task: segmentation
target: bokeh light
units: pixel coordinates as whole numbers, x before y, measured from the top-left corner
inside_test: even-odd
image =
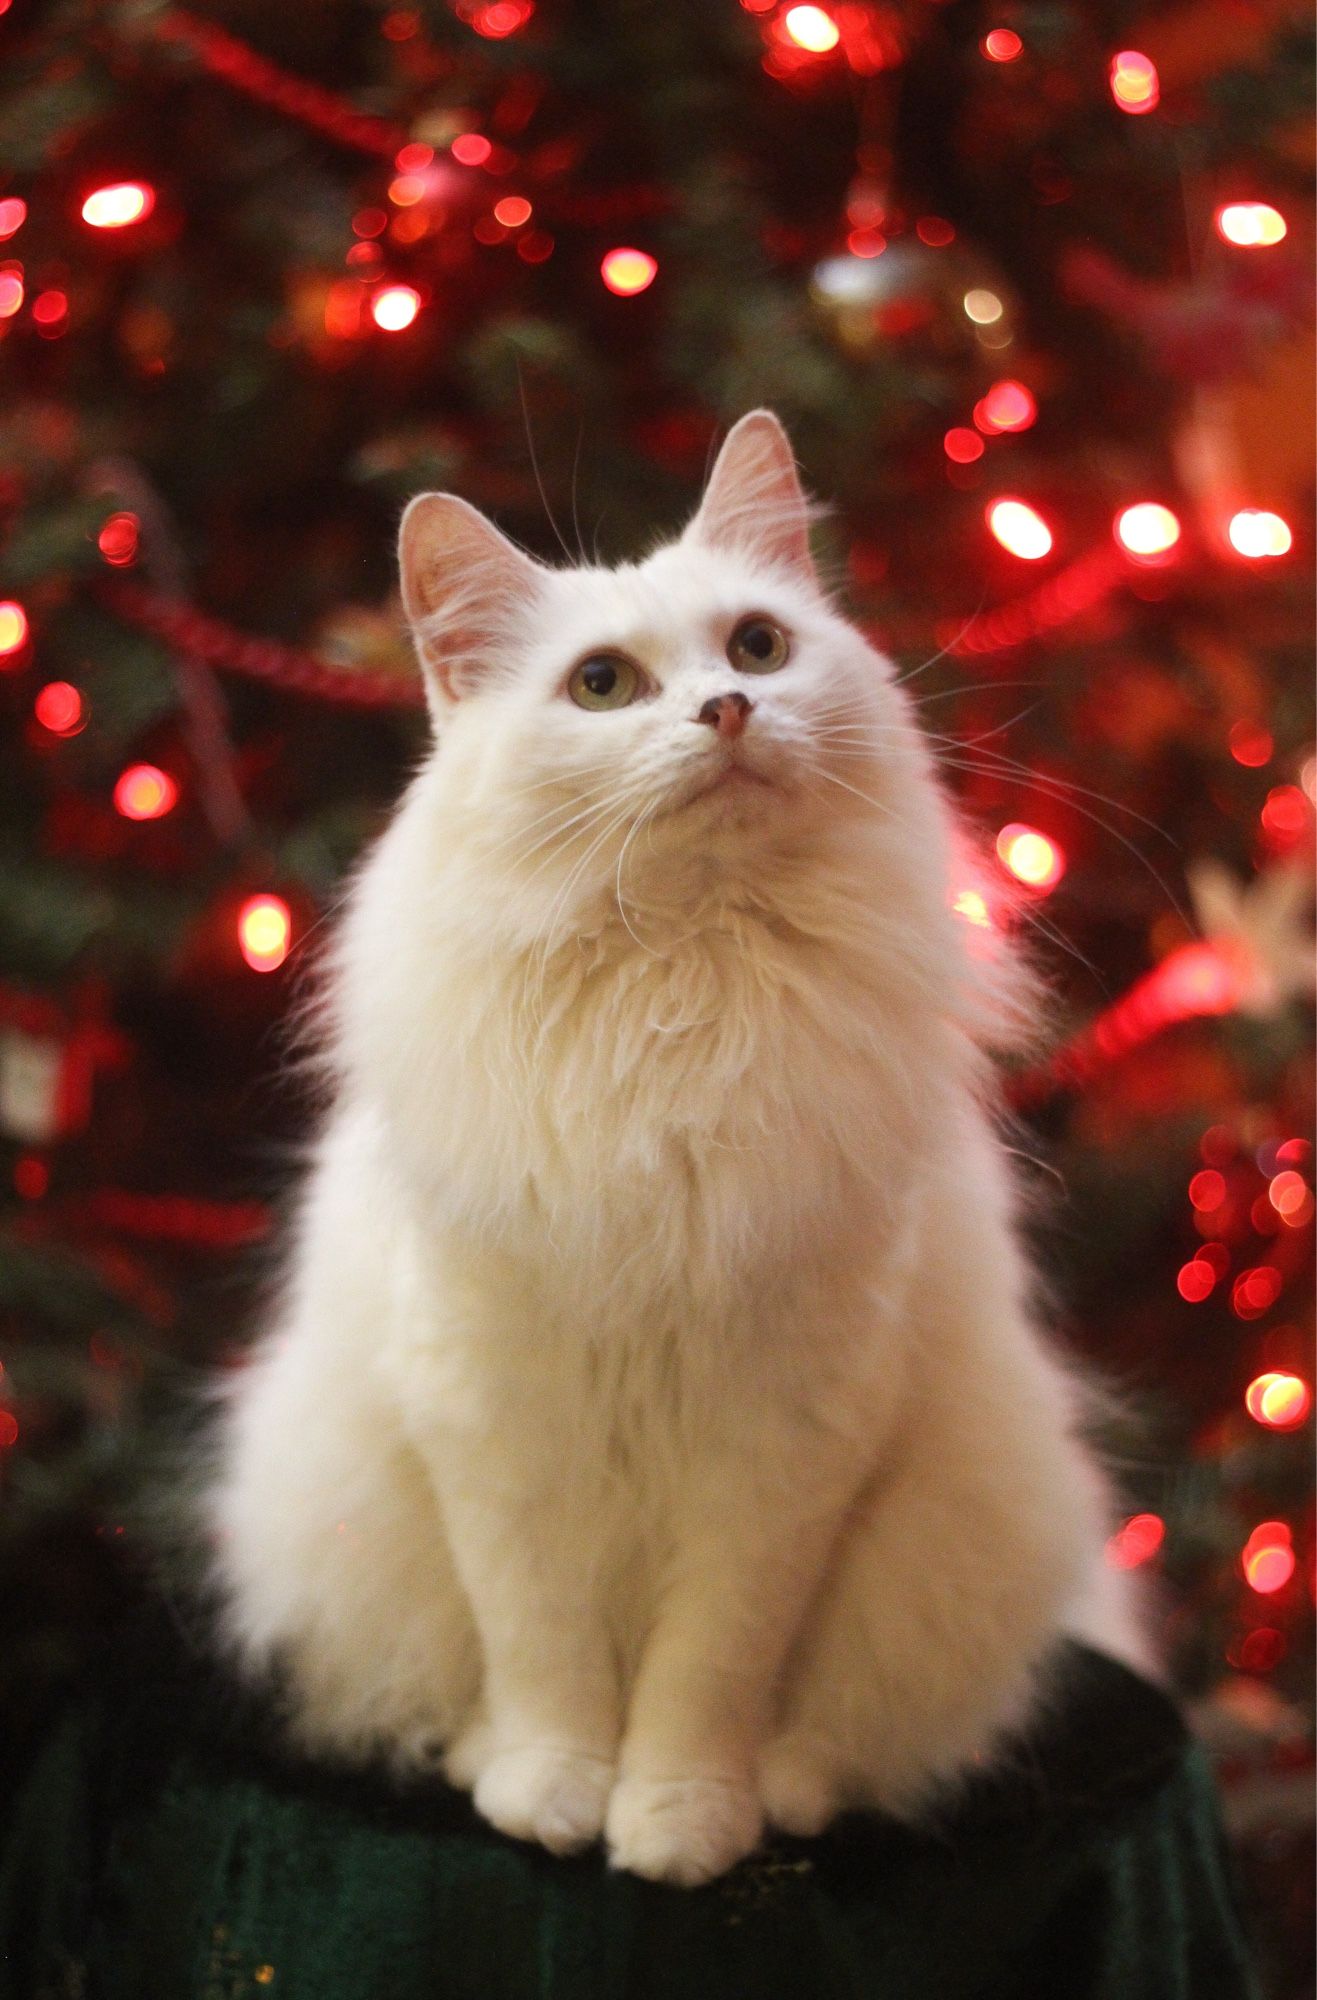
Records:
[[[0,240],[6,240],[14,235],[23,224],[27,215],[27,204],[19,197],[7,197],[0,200]]]
[[[656,277],[658,268],[657,261],[645,251],[625,246],[612,249],[606,253],[601,262],[600,270],[605,288],[619,296],[632,296],[646,290]]]
[[[797,5],[789,8],[783,19],[782,25],[786,35],[796,46],[811,53],[825,53],[836,47],[840,39],[840,30],[835,20],[821,7],[814,5]]]
[[[1253,1531],[1244,1547],[1241,1559],[1244,1575],[1250,1587],[1259,1594],[1271,1594],[1283,1588],[1293,1574],[1295,1565],[1291,1530],[1286,1522],[1270,1519],[1259,1524]]]
[[[1248,559],[1276,558],[1286,554],[1292,546],[1292,532],[1282,517],[1272,511],[1256,509],[1246,509],[1235,512],[1228,525],[1228,539],[1237,552]]]
[[[947,457],[957,464],[969,464],[983,456],[985,449],[983,438],[974,430],[959,425],[947,431],[944,437],[943,447]]]
[[[1001,828],[996,841],[996,851],[1002,864],[1016,880],[1032,888],[1045,891],[1055,887],[1065,873],[1066,859],[1063,851],[1055,841],[1037,829],[1022,823],[1011,823]]]
[[[984,326],[993,325],[1003,317],[1004,307],[1001,298],[989,289],[975,286],[965,293],[962,303],[966,316],[977,325]]]
[[[104,560],[113,567],[127,567],[134,563],[138,553],[140,530],[140,519],[130,511],[119,511],[108,517],[97,535],[97,546]]]
[[[1037,405],[1032,393],[1022,382],[1006,379],[994,383],[976,405],[974,412],[974,423],[985,432],[1016,433],[1030,428],[1037,418]]]
[[[995,62],[1006,63],[1017,59],[1024,49],[1022,39],[1015,31],[1007,28],[998,28],[990,31],[981,39],[980,48],[985,57]]]
[[[1305,1421],[1312,1404],[1311,1390],[1303,1378],[1287,1371],[1271,1370],[1257,1375],[1249,1384],[1245,1394],[1245,1406],[1250,1416],[1266,1428],[1283,1431],[1297,1428]]]
[[[0,669],[13,665],[27,642],[29,631],[28,619],[22,606],[14,600],[0,601]]]
[[[47,683],[38,692],[33,707],[37,722],[52,735],[63,738],[74,736],[86,726],[87,716],[85,705],[78,689],[71,683],[61,680]]]
[[[1215,224],[1219,234],[1227,241],[1239,247],[1269,247],[1283,240],[1287,233],[1287,225],[1279,211],[1263,202],[1230,203],[1217,210]]]
[[[133,821],[147,821],[163,817],[174,807],[178,797],[178,786],[170,774],[147,762],[128,766],[120,775],[114,787],[113,802],[116,810],[124,817]]]
[[[1106,1559],[1109,1566],[1118,1569],[1135,1568],[1150,1560],[1160,1549],[1165,1539],[1165,1522],[1156,1513],[1144,1512],[1129,1517],[1123,1525],[1106,1543]]]
[[[1109,80],[1112,97],[1120,109],[1132,115],[1141,115],[1154,111],[1160,99],[1160,83],[1156,66],[1149,57],[1139,51],[1125,50],[1114,56],[1109,64]]]
[[[1166,555],[1176,547],[1181,537],[1181,525],[1176,515],[1168,508],[1157,502],[1142,502],[1127,507],[1117,515],[1114,525],[1115,538],[1128,553],[1138,558],[1158,558]]]
[[[386,332],[403,331],[415,321],[421,306],[421,295],[414,287],[403,284],[385,286],[372,297],[370,308],[371,316],[377,326]]]
[[[238,915],[238,940],[242,957],[252,970],[268,973],[278,968],[288,955],[291,939],[291,914],[287,903],[279,896],[266,893],[250,897],[243,904]]]
[[[87,196],[81,207],[82,219],[91,227],[101,229],[123,228],[144,220],[155,207],[155,194],[153,188],[145,182],[128,181],[100,187]]]
[[[1050,530],[1039,514],[1025,502],[1011,498],[1002,498],[992,503],[987,512],[988,524],[993,535],[1002,546],[1021,560],[1034,561],[1045,557],[1053,548],[1053,538]]]

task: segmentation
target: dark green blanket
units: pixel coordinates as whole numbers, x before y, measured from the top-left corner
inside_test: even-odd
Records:
[[[117,1653],[48,1741],[11,1806],[2,1886],[0,1994],[10,2000],[480,2000],[1040,2000],[1244,2000],[1255,1993],[1236,1921],[1210,1781],[1171,1704],[1120,1667],[1076,1648],[1055,1714],[1000,1778],[980,1783],[936,1833],[916,1833],[856,1815],[816,1842],[780,1841],[715,1885],[688,1893],[609,1873],[598,1854],[564,1862],[506,1839],[479,1822],[465,1800],[438,1787],[397,1791],[380,1778],[322,1771],[281,1756],[267,1724],[158,1626]]]

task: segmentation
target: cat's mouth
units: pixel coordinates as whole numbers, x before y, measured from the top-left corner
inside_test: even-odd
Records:
[[[776,790],[777,786],[771,778],[739,757],[732,756],[722,762],[717,770],[699,781],[696,787],[687,797],[685,803],[718,796],[752,795],[757,792]]]

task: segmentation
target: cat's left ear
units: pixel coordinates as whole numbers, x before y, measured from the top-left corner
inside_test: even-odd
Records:
[[[761,408],[742,417],[729,432],[716,461],[699,508],[684,537],[714,548],[742,553],[771,568],[783,569],[812,584],[818,583],[809,548],[810,508],[799,480],[789,438],[774,413]]]
[[[430,492],[412,499],[402,519],[399,553],[403,602],[429,686],[453,702],[475,689],[504,644],[512,640],[544,578],[545,570],[497,529],[485,516],[459,496]]]

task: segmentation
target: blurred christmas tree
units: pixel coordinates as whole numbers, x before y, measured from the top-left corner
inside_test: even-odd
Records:
[[[1233,1813],[1257,1866],[1295,1904],[1311,1678],[1310,1277],[1314,1204],[1307,1010],[1315,774],[1310,703],[1311,164],[1307,19],[1284,0],[1003,0],[857,0],[815,7],[761,0],[350,0],[285,10],[218,0],[202,15],[153,0],[0,0],[0,331],[9,394],[0,421],[0,697],[9,718],[0,788],[0,1491],[0,1601],[9,1636],[0,1695],[21,1724],[45,1703],[124,1596],[123,1516],[163,1402],[238,1348],[306,1103],[280,1073],[280,1024],[347,864],[380,821],[424,738],[419,693],[391,591],[399,504],[422,486],[455,487],[548,557],[559,533],[615,557],[682,519],[720,426],[765,401],[789,422],[811,484],[836,503],[822,536],[855,614],[909,670],[990,860],[953,893],[966,923],[991,931],[1013,875],[1058,986],[1059,1052],[1013,1082],[1016,1105],[1064,1188],[1047,1254],[1073,1335],[1148,1414],[1125,1444],[1130,1515],[1111,1560],[1161,1572],[1160,1609],[1179,1675],[1227,1753]],[[1277,1993],[1300,1976],[1302,1914],[1271,1939]]]

